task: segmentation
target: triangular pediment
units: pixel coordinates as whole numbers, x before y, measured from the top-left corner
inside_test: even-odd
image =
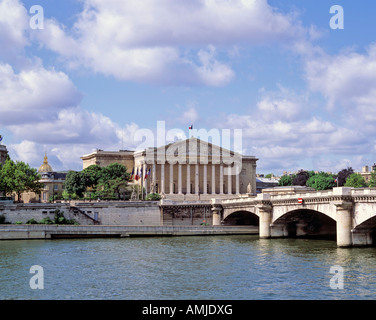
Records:
[[[193,137],[185,140],[183,140],[170,143],[158,148],[154,148],[154,151],[157,153],[173,154],[183,156],[218,156],[225,155],[227,156],[237,154],[232,151],[228,149],[221,147],[209,142]]]

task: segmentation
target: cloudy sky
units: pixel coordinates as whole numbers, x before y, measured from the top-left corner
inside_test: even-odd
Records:
[[[155,133],[158,121],[164,121],[167,130],[180,129],[188,135],[188,128],[192,123],[196,129],[242,130],[244,154],[258,156],[258,172],[279,174],[285,171],[304,169],[336,172],[349,165],[356,170],[376,162],[376,18],[376,3],[372,0],[352,1],[340,0],[344,13],[344,29],[331,29],[330,22],[338,12],[330,13],[330,8],[338,2],[323,0],[106,0],[0,0],[0,132],[12,158],[39,167],[46,151],[54,170],[82,169],[81,156],[97,148],[106,150],[135,149],[141,142],[135,140],[135,133],[148,128]],[[36,13],[29,10],[37,3],[43,10],[43,29],[36,28]]]

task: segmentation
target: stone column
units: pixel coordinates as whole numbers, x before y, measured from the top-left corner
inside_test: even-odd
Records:
[[[169,182],[169,190],[170,188],[169,193],[172,194],[173,194],[173,164],[171,164],[169,165],[170,169]]]
[[[178,194],[182,194],[182,166],[179,162],[178,167]]]
[[[229,174],[228,177],[228,192],[227,192],[228,194],[232,194],[232,174]],[[228,168],[228,172],[231,173],[231,169],[229,165]]]
[[[187,189],[186,194],[191,194],[191,180],[190,165],[191,164],[187,163]]]
[[[215,164],[212,163],[212,187],[211,192],[212,194],[216,194],[215,178]]]
[[[222,161],[220,164],[220,194],[223,194],[223,174],[224,170],[223,163]]]
[[[238,173],[239,168],[237,164],[236,165],[236,170],[235,174],[236,182],[235,181],[236,185],[235,187],[236,189],[235,193],[238,195],[240,194],[240,182],[239,180],[240,172]]]
[[[165,192],[165,164],[161,164],[161,193],[164,194]]]
[[[340,201],[333,204],[336,206],[336,220],[337,242],[337,246],[342,247],[347,247],[352,246],[353,242],[352,241],[352,235],[351,231],[352,227],[352,202]]]
[[[143,187],[145,188],[145,192],[147,195],[148,191],[147,184],[147,179],[145,180],[146,171],[147,169],[145,161],[143,164],[143,176],[142,174]],[[143,190],[142,191],[143,193]]]
[[[207,194],[207,164],[204,164],[203,167],[203,194]]]
[[[195,194],[198,195],[199,193],[199,166],[197,163],[195,166]]]
[[[154,187],[154,192],[156,193],[159,191],[156,188],[156,164],[157,163],[153,162],[152,167],[152,183]]]
[[[259,214],[259,237],[262,238],[270,238],[271,236],[271,226],[270,226],[272,222],[272,207],[269,203],[262,201],[261,202],[261,203],[257,205],[257,209]],[[266,197],[270,195],[268,195],[261,195],[258,197]]]

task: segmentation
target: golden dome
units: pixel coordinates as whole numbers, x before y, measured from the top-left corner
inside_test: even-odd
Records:
[[[48,164],[48,161],[47,154],[45,154],[43,164],[39,167],[38,172],[53,172],[53,171],[52,167]]]

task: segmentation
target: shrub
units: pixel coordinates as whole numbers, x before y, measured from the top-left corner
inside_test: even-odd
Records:
[[[38,220],[37,222],[34,218],[29,219],[26,223],[27,224],[38,224]]]
[[[54,222],[48,217],[44,218],[39,221],[39,224],[53,224]]]
[[[145,199],[145,200],[150,201],[159,201],[161,199],[161,195],[157,193],[151,193],[147,195]]]

